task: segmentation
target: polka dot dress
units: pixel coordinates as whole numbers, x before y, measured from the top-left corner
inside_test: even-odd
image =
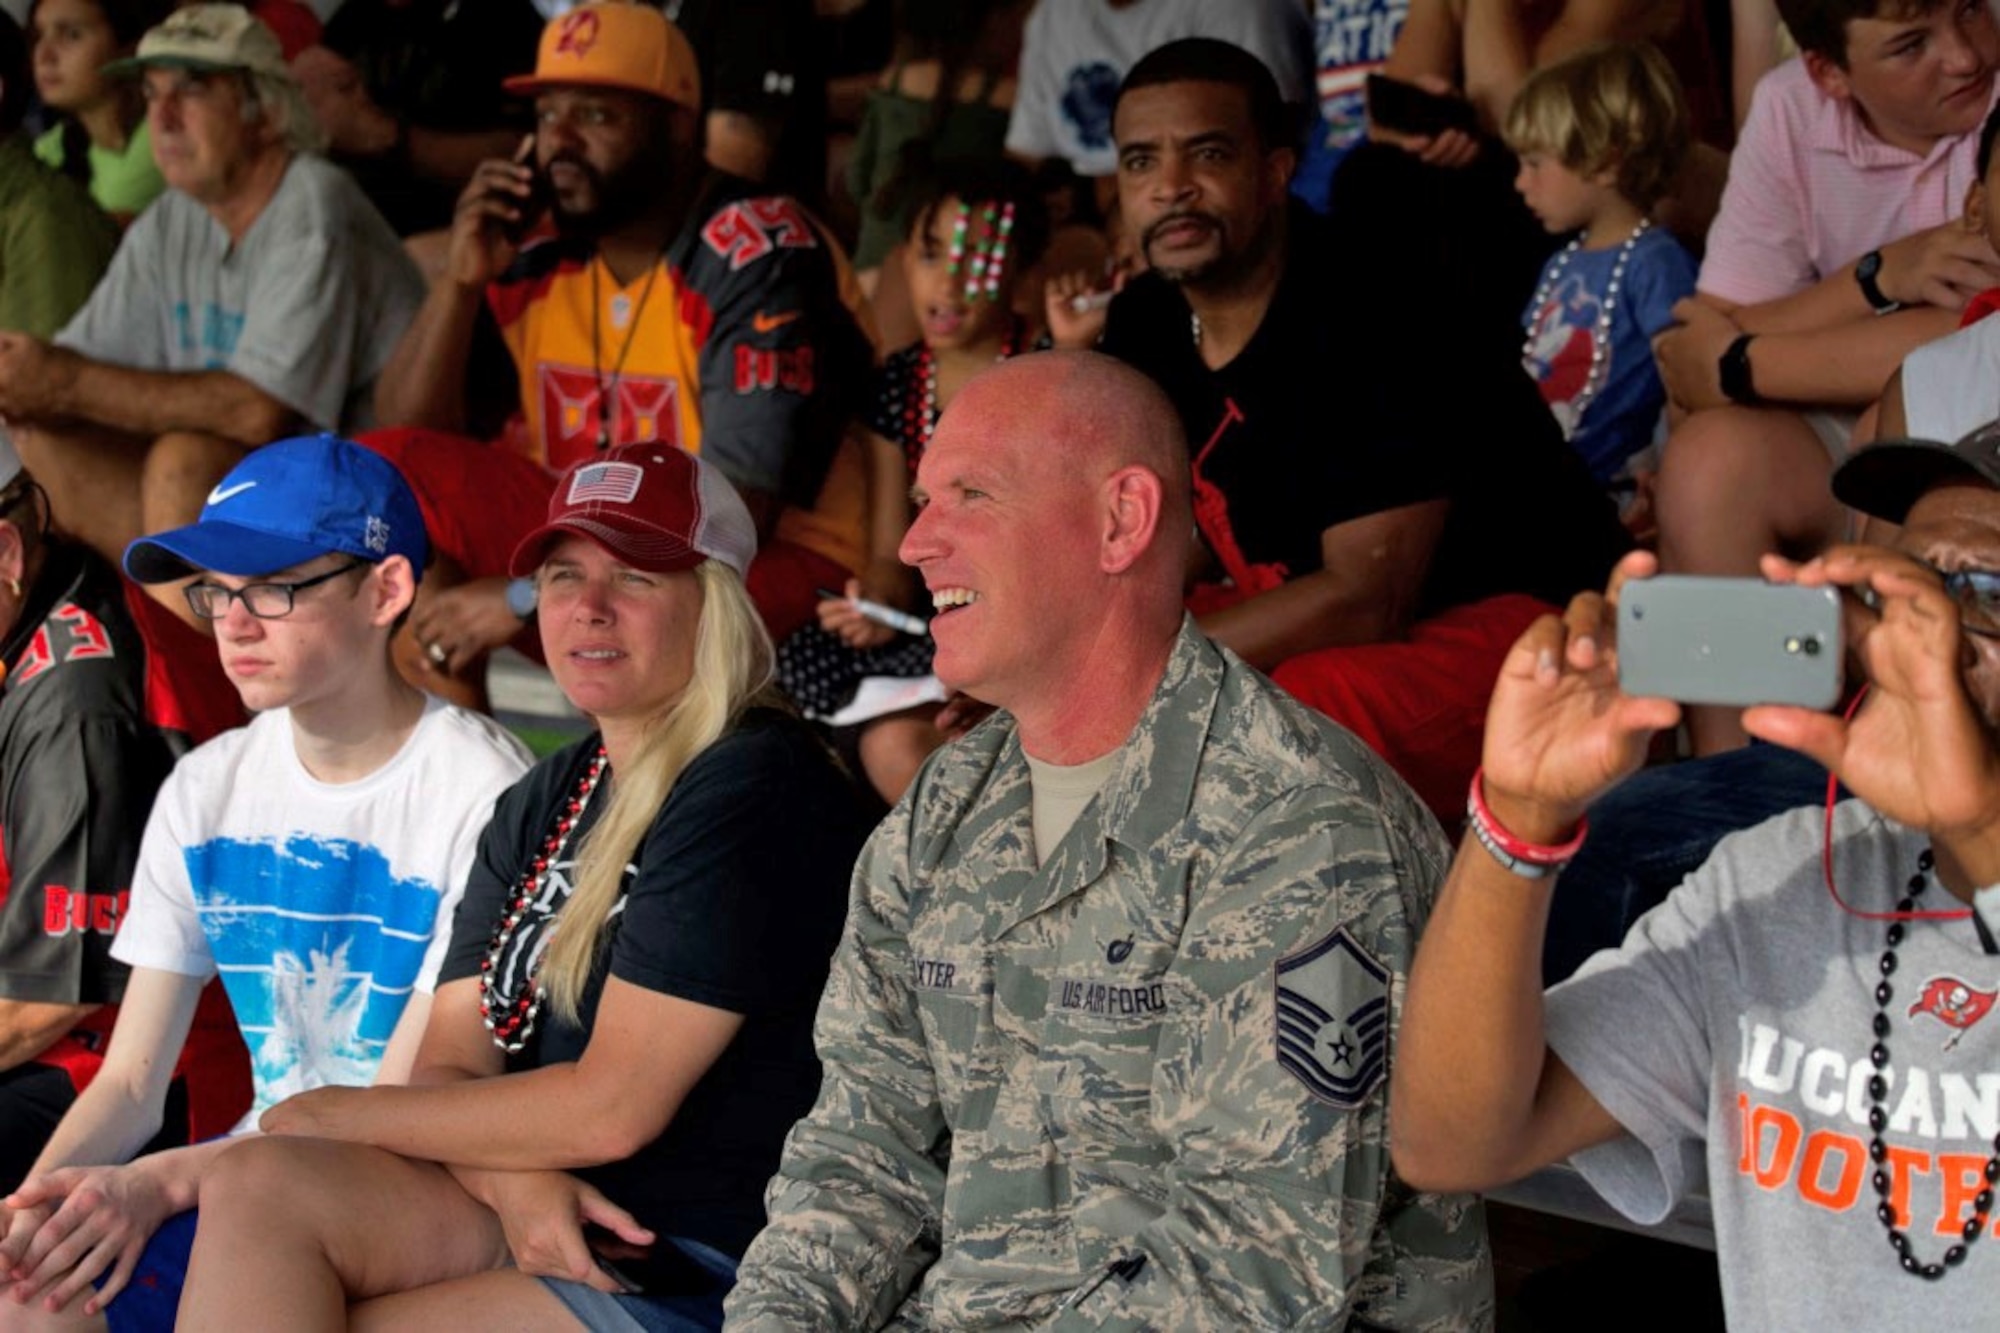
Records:
[[[910,476],[913,480],[921,457],[935,428],[937,415],[932,360],[928,347],[920,342],[890,355],[881,368],[872,413],[865,422],[871,430],[902,447]]]
[[[788,637],[777,651],[778,681],[809,716],[824,719],[848,704],[863,677],[909,678],[930,675],[933,647],[931,639],[903,635],[875,649],[855,650],[837,636],[811,624]],[[920,342],[888,355],[879,371],[875,395],[863,424],[902,448],[911,480],[935,429],[938,415],[933,359],[929,347]],[[1018,321],[1004,342],[1002,360],[1014,354],[1021,338]]]

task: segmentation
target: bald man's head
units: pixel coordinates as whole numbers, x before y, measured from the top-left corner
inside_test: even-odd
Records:
[[[1060,446],[1052,452],[1084,483],[1092,484],[1125,466],[1142,466],[1159,477],[1168,514],[1183,532],[1191,523],[1189,451],[1179,416],[1164,392],[1147,376],[1123,362],[1097,352],[1061,350],[1014,358],[1000,363],[971,380],[953,403],[953,409],[1012,416],[1020,433]]]
[[[1152,381],[1120,362],[1089,352],[1048,352],[1013,358],[977,376],[952,399],[918,465],[916,492],[922,506],[902,545],[901,558],[919,569],[940,613],[933,622],[937,674],[955,688],[1013,710],[1064,694],[1108,640],[1137,652],[1162,651],[1181,621],[1182,580],[1192,522],[1189,467],[1177,414]]]

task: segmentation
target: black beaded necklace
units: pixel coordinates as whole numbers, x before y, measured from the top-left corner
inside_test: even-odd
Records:
[[[1896,950],[1905,936],[1905,924],[1893,919],[1886,930],[1885,945],[1878,966],[1881,978],[1873,993],[1878,1007],[1872,1028],[1875,1039],[1868,1056],[1874,1069],[1868,1084],[1870,1103],[1868,1122],[1871,1132],[1868,1154],[1875,1167],[1871,1182],[1880,1200],[1875,1213],[1897,1254],[1902,1270],[1933,1282],[1963,1262],[1970,1246],[1985,1230],[1994,1201],[1994,1186],[2000,1182],[2000,1135],[1996,1135],[1992,1152],[1983,1167],[1984,1188],[1973,1201],[1974,1215],[1962,1225],[1961,1241],[1948,1247],[1940,1263],[1918,1260],[1906,1233],[1896,1225],[1897,1213],[1888,1199],[1892,1186],[1891,1173],[1886,1169],[1887,1149],[1883,1136],[1890,1116],[1884,1106],[1889,1089],[1885,1071],[1892,1061],[1887,1043],[1893,1026],[1887,1011],[1895,992],[1890,980],[1899,965]],[[1906,895],[1897,905],[1897,914],[1910,914],[1927,887],[1935,856],[1928,848],[1919,855],[1918,873],[1909,880]]]

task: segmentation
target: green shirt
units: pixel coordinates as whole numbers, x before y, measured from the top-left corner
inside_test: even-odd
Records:
[[[825,1070],[816,1108],[794,1128],[767,1198],[769,1223],[745,1255],[727,1309],[731,1330],[1161,1330],[1183,1333],[1350,1327],[1456,1333],[1492,1327],[1491,1273],[1480,1206],[1471,1196],[1414,1193],[1393,1177],[1388,1156],[1387,1059],[1413,948],[1450,854],[1437,825],[1397,777],[1350,734],[1299,705],[1185,623],[1159,688],[1104,784],[1044,862],[1034,857],[1029,772],[1012,720],[1003,712],[935,755],[865,849],[814,1036]]]
[[[119,239],[119,229],[79,184],[37,161],[25,134],[15,134],[0,141],[0,329],[27,332],[41,338],[51,337],[86,300],[109,263]]]
[[[166,187],[152,153],[149,124],[142,120],[129,138],[124,151],[107,150],[94,144],[89,147],[90,193],[102,209],[117,218],[128,219],[143,211]],[[49,129],[35,141],[35,154],[51,166],[61,170],[64,161],[61,125]]]

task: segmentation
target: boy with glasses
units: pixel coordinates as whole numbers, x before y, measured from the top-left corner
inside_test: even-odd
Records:
[[[454,907],[494,798],[526,769],[526,750],[495,723],[418,692],[398,677],[387,647],[412,598],[428,546],[415,501],[392,464],[350,442],[323,434],[258,449],[215,487],[198,523],[134,542],[124,560],[132,578],[154,584],[194,576],[184,591],[192,613],[213,623],[224,670],[257,720],[190,753],[163,785],[142,842],[129,910],[112,952],[134,969],[104,1068],[60,1123],[26,1183],[0,1206],[0,1276],[13,1281],[9,1295],[77,1316],[104,1312],[112,1327],[171,1326],[201,1177],[226,1139],[133,1158],[150,1133],[200,986],[220,971],[251,1053],[256,1099],[239,1132],[276,1101],[318,1085],[403,1081],[415,1052]]]

